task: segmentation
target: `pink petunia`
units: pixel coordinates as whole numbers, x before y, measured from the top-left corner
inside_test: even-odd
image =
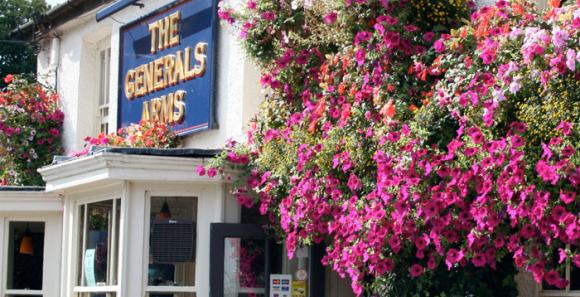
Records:
[[[421,265],[417,264],[413,264],[409,269],[409,272],[412,278],[414,278],[418,277],[423,274],[424,270],[424,269]]]

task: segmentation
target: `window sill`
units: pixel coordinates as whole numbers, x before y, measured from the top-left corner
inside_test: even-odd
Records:
[[[32,295],[43,296],[43,291],[41,290],[23,290],[17,289],[19,290],[6,290],[5,295],[22,296],[28,296]]]
[[[195,286],[148,286],[146,287],[145,288],[145,292],[152,293],[195,293],[197,290]]]
[[[540,292],[539,295],[541,297],[580,297],[580,291],[572,291],[568,292],[556,291],[542,291],[544,292]]]
[[[78,287],[78,286],[73,288],[73,292],[78,293],[91,293],[110,292],[117,292],[119,288],[118,286],[105,286],[85,287]]]

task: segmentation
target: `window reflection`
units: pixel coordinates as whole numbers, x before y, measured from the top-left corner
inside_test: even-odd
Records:
[[[79,237],[80,241],[79,258],[79,285],[88,287],[103,286],[111,286],[117,284],[117,269],[118,249],[121,208],[121,203],[120,199],[116,199],[89,203],[80,206],[80,222]],[[106,296],[110,295],[110,293],[90,293],[97,297]]]
[[[9,235],[7,281],[7,289],[14,290],[42,290],[43,266],[45,222],[9,222]]]
[[[195,285],[195,259],[197,207],[197,198],[193,197],[151,197],[150,226],[148,281],[148,286],[186,286],[191,287]],[[151,297],[171,297],[175,294],[149,293]]]

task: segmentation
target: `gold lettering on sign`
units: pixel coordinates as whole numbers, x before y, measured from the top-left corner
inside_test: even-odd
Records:
[[[124,87],[126,98],[132,100],[154,93],[190,80],[203,77],[207,70],[207,58],[208,44],[204,42],[199,42],[194,47],[188,46],[184,48],[157,58],[149,62],[128,70],[125,76]],[[186,108],[185,96],[187,91],[177,90],[142,102],[142,112],[141,119],[145,121],[157,121],[169,124],[180,124],[185,120]],[[153,54],[179,45],[181,41],[180,30],[181,13],[178,11],[147,24],[151,42],[150,53]]]
[[[183,122],[185,115],[186,109],[186,105],[184,101],[185,99],[185,91],[180,90],[175,93],[174,98],[174,105],[176,109],[177,107],[177,112],[174,113],[173,118],[173,123],[174,123],[178,124]]]
[[[194,48],[186,47],[183,52],[180,50],[175,53],[160,57],[153,61],[139,66],[127,72],[125,78],[125,92],[127,99],[131,100],[137,98],[153,93],[192,79],[203,77],[207,69],[207,57],[208,43],[199,42]]]
[[[151,44],[150,53],[156,53],[157,51],[161,51],[170,47],[174,47],[180,43],[179,28],[179,23],[181,15],[179,11],[174,13],[161,19],[149,24],[148,27],[149,31],[151,34]]]
[[[173,93],[154,98],[149,101],[144,101],[142,107],[142,115],[141,119],[145,121],[157,121],[169,124],[178,124],[184,121],[186,109],[185,98],[186,91],[180,90]]]
[[[135,71],[133,70],[129,70],[126,76],[125,83],[125,91],[127,99],[131,100],[135,94],[134,80],[135,78]]]

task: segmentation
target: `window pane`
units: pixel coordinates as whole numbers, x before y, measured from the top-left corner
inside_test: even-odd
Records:
[[[99,111],[97,113],[99,124],[99,133],[108,133],[108,106],[109,102],[110,72],[110,62],[111,52],[110,48],[100,51],[99,55],[100,67],[99,80],[98,107]]]
[[[120,199],[116,200],[111,200],[96,202],[81,206],[80,212],[81,216],[80,220],[85,220],[81,225],[79,237],[82,238],[80,258],[80,265],[81,269],[79,273],[80,279],[79,285],[88,287],[109,285],[116,285],[117,281],[116,273],[117,267],[118,244],[120,215]]]
[[[116,293],[112,292],[110,293],[78,293],[77,297],[116,297],[117,295]]]
[[[575,266],[574,264],[570,264],[570,290],[579,291],[580,291],[580,269]]]
[[[9,242],[8,253],[7,288],[17,290],[21,289],[38,290],[42,290],[43,266],[44,238],[45,226],[45,222],[9,222]]]
[[[265,272],[265,247],[266,241],[262,239],[225,238],[224,253],[224,296],[228,297],[265,296],[265,289],[267,282]]]
[[[193,197],[151,197],[149,254],[148,281],[148,286],[195,286],[195,263],[196,231],[197,209],[197,198]]]
[[[196,297],[196,293],[149,293],[145,296],[150,297]]]

